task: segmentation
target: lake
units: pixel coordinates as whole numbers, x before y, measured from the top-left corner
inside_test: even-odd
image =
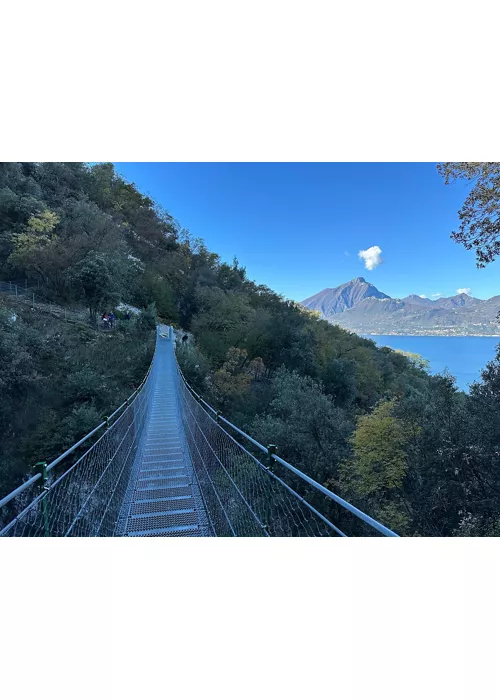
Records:
[[[456,377],[458,388],[467,391],[469,383],[480,378],[480,371],[485,367],[486,363],[494,358],[496,347],[500,341],[499,337],[492,337],[454,336],[450,337],[440,336],[400,336],[366,335],[365,337],[375,341],[379,346],[386,346],[396,349],[417,353],[430,362],[430,372],[435,373],[441,372],[447,368],[452,375]]]

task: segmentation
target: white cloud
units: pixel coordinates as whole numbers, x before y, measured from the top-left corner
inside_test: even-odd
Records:
[[[419,295],[419,297],[425,299],[428,297],[424,294]]]
[[[457,294],[466,294],[466,295],[470,294],[471,290],[471,288],[461,288],[457,289]]]
[[[373,246],[367,249],[359,251],[358,257],[364,261],[367,270],[372,270],[376,268],[382,261],[381,256],[382,251],[379,246]]]
[[[437,298],[442,297],[442,293],[435,293],[430,295],[432,299],[433,298]]]

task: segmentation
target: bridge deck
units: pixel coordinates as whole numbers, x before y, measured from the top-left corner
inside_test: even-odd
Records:
[[[160,332],[153,368],[152,405],[145,427],[145,434],[137,454],[127,494],[118,525],[118,532],[125,536],[210,536],[211,532],[189,453],[181,418],[173,344],[166,327]]]

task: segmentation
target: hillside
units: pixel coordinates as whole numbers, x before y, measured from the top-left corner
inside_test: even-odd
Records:
[[[0,447],[0,498],[17,485],[39,460],[51,461],[100,423],[104,415],[109,415],[134,389],[142,379],[152,358],[154,335],[154,319],[142,316],[123,324],[114,333],[98,333],[82,323],[77,323],[36,307],[34,311],[20,299],[0,294],[0,432],[2,436]]]
[[[356,278],[338,287],[324,290],[302,302],[304,307],[320,313],[321,317],[346,329],[364,334],[397,335],[500,335],[500,326],[496,317],[500,307],[500,297],[497,296],[487,300],[480,300],[463,293],[451,297],[434,300],[423,298],[413,294],[401,299],[392,299],[362,278]]]

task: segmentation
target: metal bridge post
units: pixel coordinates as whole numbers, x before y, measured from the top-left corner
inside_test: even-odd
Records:
[[[273,465],[273,460],[274,462],[272,455],[276,453],[277,451],[277,446],[273,444],[269,444],[267,447],[268,459],[268,466],[270,469]]]
[[[50,534],[49,519],[48,506],[46,498],[43,498],[41,503],[42,507],[42,511],[44,523],[44,536],[49,538]],[[35,469],[41,474],[42,480],[42,489],[46,489],[46,483],[48,479],[47,462],[42,461],[35,464]]]
[[[268,477],[265,496],[266,502],[265,501],[266,522],[265,527],[269,535],[269,529],[271,521],[271,485],[272,477]],[[275,454],[277,450],[277,446],[273,444],[268,444],[267,449],[268,462],[267,469],[272,472],[273,460],[273,454]]]

